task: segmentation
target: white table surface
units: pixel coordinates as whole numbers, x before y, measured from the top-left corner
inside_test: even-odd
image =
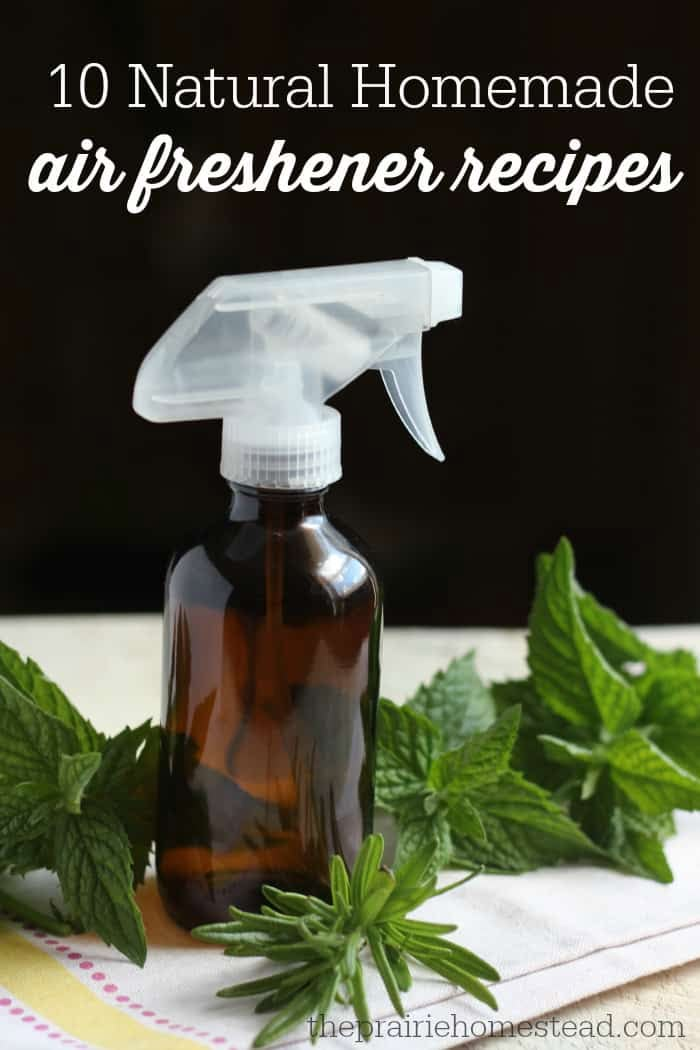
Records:
[[[31,655],[100,729],[110,733],[151,716],[157,720],[160,708],[161,636],[160,618],[154,615],[100,616],[0,617],[0,639],[27,655]],[[469,1045],[490,1050],[535,1050],[553,1050],[564,1046],[569,1050],[608,1050],[614,1045],[621,1050],[643,1047],[647,1050],[700,1050],[700,961],[610,991],[562,1010],[556,1016],[561,1019],[604,1021],[609,1013],[620,1026],[626,1019],[681,1022],[685,1033],[682,1039],[661,1036],[627,1041],[619,1039],[536,1037],[494,1038]],[[384,632],[382,693],[400,701],[453,657],[475,648],[480,672],[489,680],[521,675],[525,667],[524,631],[495,629],[388,629]],[[683,646],[700,653],[700,627],[651,627],[640,632],[649,642],[664,648]]]

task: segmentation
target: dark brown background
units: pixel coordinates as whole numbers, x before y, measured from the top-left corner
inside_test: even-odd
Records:
[[[392,623],[513,624],[524,621],[530,597],[533,555],[565,532],[575,541],[582,580],[634,622],[700,620],[700,436],[698,425],[698,226],[694,4],[437,2],[430,4],[121,2],[9,5],[4,116],[5,211],[0,469],[0,612],[156,609],[168,551],[186,531],[223,513],[227,491],[218,476],[218,426],[208,424],[155,427],[131,415],[131,387],[140,360],[154,339],[215,274],[420,255],[449,261],[465,270],[465,319],[437,330],[427,339],[424,363],[433,420],[448,457],[443,467],[424,456],[398,424],[377,376],[369,373],[336,399],[344,420],[344,480],[332,491],[331,506],[370,542],[387,586],[387,619]],[[276,136],[297,153],[426,149],[435,162],[454,169],[466,145],[490,159],[507,150],[564,152],[573,135],[591,152],[671,151],[685,181],[671,194],[599,194],[567,208],[559,194],[344,193],[311,195],[158,192],[140,217],[126,214],[123,194],[32,195],[24,188],[31,159],[42,150],[75,152],[89,135],[132,173],[154,133],[169,131],[194,160],[216,150],[265,152]],[[396,62],[403,73],[617,75],[633,60],[644,76],[663,72],[674,79],[677,101],[666,111],[350,110],[351,62]],[[322,61],[332,66],[334,111],[127,110],[127,63],[172,61],[180,72],[305,73]],[[48,70],[65,60],[74,72],[88,60],[105,63],[112,77],[111,102],[100,111],[52,110],[56,89]]]

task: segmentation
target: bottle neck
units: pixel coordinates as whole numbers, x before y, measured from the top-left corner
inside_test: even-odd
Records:
[[[254,521],[269,524],[274,524],[282,528],[287,528],[308,518],[325,516],[325,496],[327,488],[310,491],[286,491],[257,489],[233,483],[228,483],[232,493],[232,499],[228,516],[230,521],[247,522]]]

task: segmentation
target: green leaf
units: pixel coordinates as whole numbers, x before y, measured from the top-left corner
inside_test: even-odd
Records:
[[[409,953],[415,948],[420,949],[425,955],[433,954],[461,968],[465,973],[488,980],[499,980],[499,973],[484,960],[460,945],[433,934],[418,934],[411,932],[417,924],[408,920],[392,923],[390,936],[402,944]]]
[[[265,898],[280,912],[292,915],[303,915],[315,912],[324,917],[334,919],[335,913],[333,906],[315,897],[295,892],[282,891],[275,887],[268,885],[264,885],[261,890]],[[348,887],[347,874],[344,870],[345,880]],[[331,871],[335,860],[331,858]],[[338,857],[339,863],[343,864],[342,859]],[[346,903],[350,898],[346,896]]]
[[[392,930],[397,928],[411,934],[420,934],[440,935],[453,932],[459,927],[453,923],[437,923],[405,918],[392,921]]]
[[[650,735],[657,747],[676,764],[700,778],[700,679],[697,675],[684,672],[670,672],[652,680],[646,694],[644,716],[647,721],[654,723]]]
[[[350,899],[354,908],[360,908],[368,894],[382,859],[384,843],[381,834],[370,834],[365,839],[355,860],[350,878]]]
[[[80,751],[99,751],[103,739],[88,720],[84,718],[55,683],[48,678],[32,659],[24,661],[14,649],[0,642],[0,675],[8,681],[20,692],[31,699],[42,710],[65,724],[74,732]]]
[[[126,727],[116,735],[106,740],[101,750],[102,759],[100,769],[95,779],[95,788],[98,790],[103,787],[110,792],[123,786],[131,788],[133,775],[139,751],[150,735],[158,737],[159,733],[157,728],[152,728],[149,720],[135,728]]]
[[[389,961],[382,937],[378,930],[370,927],[367,931],[367,939],[375,964],[384,984],[392,1004],[398,1014],[403,1017],[405,1012],[400,994],[400,989],[395,971]]]
[[[104,804],[112,808],[124,826],[130,841],[134,870],[134,881],[136,885],[143,882],[155,834],[157,793],[157,772],[159,759],[160,729],[147,722],[134,729],[127,728],[106,742],[102,754],[102,762],[91,785],[91,792]]]
[[[408,953],[426,965],[449,981],[457,985],[496,1011],[497,1003],[492,993],[477,978],[473,977],[462,967],[450,959],[437,956],[427,948],[415,946],[408,949]]]
[[[511,756],[511,767],[521,771],[529,779],[550,790],[557,790],[569,773],[560,765],[549,761],[537,736],[544,734],[557,737],[569,737],[575,732],[586,732],[576,729],[546,706],[537,695],[532,678],[497,683],[493,683],[492,688],[497,710],[501,712],[516,704],[521,706],[521,719],[519,731]]]
[[[452,863],[471,869],[484,865],[488,871],[505,872],[527,871],[543,865],[598,855],[596,847],[577,825],[551,799],[547,792],[526,780],[516,771],[507,771],[497,783],[488,785],[473,794],[472,800],[480,815],[487,838],[486,844],[465,836],[453,835],[454,847]]]
[[[611,610],[602,605],[589,593],[582,591],[577,585],[576,600],[585,626],[592,639],[607,661],[618,670],[623,669],[625,664],[641,662],[651,671],[661,672],[684,671],[693,675],[696,669],[695,657],[688,651],[680,649],[668,652],[659,651],[644,643],[629,626]]]
[[[463,968],[465,972],[486,980],[499,981],[500,976],[498,971],[486,961],[461,945],[448,941],[441,937],[436,939],[442,944],[449,946],[451,960]]]
[[[597,789],[600,777],[602,774],[604,767],[600,765],[591,765],[586,769],[580,789],[580,797],[584,801],[592,797]]]
[[[100,753],[89,752],[73,755],[61,755],[58,773],[58,785],[62,798],[63,806],[68,813],[79,814],[81,810],[81,804],[85,790],[99,767],[102,757]]]
[[[601,772],[599,785],[595,794],[589,801],[576,803],[572,809],[584,828],[616,866],[627,872],[663,882],[671,882],[673,877],[663,850],[663,841],[674,829],[671,814],[652,816],[642,813],[630,803],[614,784],[609,768]]]
[[[219,990],[216,995],[223,998],[239,998],[252,996],[273,991],[281,987],[297,987],[307,983],[312,978],[328,970],[330,964],[326,961],[321,961],[292,968],[287,971],[282,970],[268,976],[254,979]],[[191,932],[194,937],[214,943],[206,934],[209,927],[196,927]]]
[[[341,915],[344,908],[350,909],[350,883],[346,867],[342,859],[339,855],[335,855],[331,858],[330,867],[330,882],[333,905]]]
[[[395,809],[406,800],[424,792],[426,780],[434,757],[439,747],[439,732],[424,716],[404,706],[400,707],[388,700],[380,699],[378,711],[378,744],[376,778],[377,803],[389,809]]]
[[[673,882],[673,874],[666,858],[658,830],[644,819],[642,814],[637,815],[618,809],[614,818],[620,825],[617,835],[617,841],[611,851],[612,856],[633,872],[651,877],[663,883]]]
[[[472,733],[486,729],[495,718],[495,707],[489,688],[483,683],[476,670],[474,652],[472,651],[461,657],[453,660],[444,671],[438,671],[428,685],[422,685],[405,706],[427,717],[440,731],[444,746],[453,747]]]
[[[498,714],[515,705],[521,707],[521,725],[540,725],[542,719],[550,719],[554,720],[555,716],[542,703],[536,692],[532,678],[528,677],[524,679],[508,680],[492,683],[491,689]]]
[[[0,871],[15,875],[23,875],[29,872],[53,866],[52,856],[47,828],[47,834],[24,840],[13,839],[4,841],[0,844]]]
[[[653,815],[677,808],[692,810],[700,808],[700,779],[678,765],[651,740],[636,729],[631,729],[611,742],[606,749],[606,755],[612,768],[612,779],[620,789],[642,812]]]
[[[55,863],[67,909],[73,919],[77,919],[86,929],[94,931],[108,944],[112,944],[133,962],[142,967],[146,956],[146,942],[142,918],[134,899],[132,887],[133,878],[128,839],[120,821],[106,809],[93,802],[86,802],[80,815],[60,814],[56,821],[54,839]]]
[[[455,794],[459,796],[497,780],[507,767],[517,734],[520,716],[520,707],[510,707],[488,729],[471,735],[460,747],[442,754],[434,761],[428,777],[428,786],[448,797]]]
[[[405,992],[409,991],[412,984],[412,979],[409,968],[401,952],[389,945],[385,945],[386,955],[389,964],[394,974],[398,988],[401,992]]]
[[[262,957],[281,962],[293,962],[318,961],[319,956],[327,957],[327,953],[303,940],[293,943],[277,943],[268,937],[251,935],[247,940],[242,938],[224,950],[225,954],[236,957]]]
[[[304,988],[261,1029],[253,1043],[253,1047],[263,1047],[274,1041],[309,1017],[314,1012],[314,1008],[318,1000],[318,989],[313,985]]]
[[[700,729],[694,728],[682,729],[668,728],[652,729],[651,737],[658,748],[676,764],[691,773],[696,777],[700,778]]]
[[[399,866],[397,862],[394,870],[398,893],[423,885],[428,880],[433,860],[433,845],[431,841],[427,840],[415,850],[411,851]]]
[[[683,730],[690,728],[700,729],[700,677],[696,674],[673,672],[653,679],[645,696],[644,721]]]
[[[595,730],[601,723],[610,732],[618,732],[632,725],[639,715],[642,706],[632,686],[608,664],[587,633],[576,601],[573,552],[568,541],[562,537],[538,588],[529,621],[528,659],[537,693],[555,713],[575,725]]]
[[[316,1043],[318,1039],[323,1033],[323,1026],[322,1022],[325,1018],[336,997],[340,980],[340,974],[336,971],[330,971],[321,979],[320,983],[321,989],[311,1034],[311,1039],[312,1045]]]
[[[57,802],[57,794],[54,785],[24,785],[11,791],[5,791],[0,794],[0,871],[3,866],[3,856],[17,844],[45,836],[51,829],[51,822],[56,810]],[[30,786],[33,790],[27,790]]]
[[[460,800],[456,801],[449,807],[447,815],[451,830],[456,834],[474,839],[477,843],[486,843],[487,837],[478,809],[465,797]]]
[[[74,731],[61,721],[43,711],[31,700],[6,679],[0,677],[0,765],[6,782],[15,783],[26,781],[54,781],[58,774],[58,768],[61,754],[71,754],[79,750],[78,742]]]
[[[541,733],[538,738],[548,759],[561,765],[577,767],[593,764],[594,754],[591,749],[567,740]]]
[[[584,623],[589,634],[606,659],[614,667],[620,670],[625,663],[644,662],[653,652],[615,612],[599,603],[592,594],[583,591],[576,585],[576,599]]]
[[[439,810],[431,816],[427,815],[421,805],[414,804],[406,807],[400,814],[398,821],[398,839],[395,864],[399,869],[409,861],[412,856],[428,848],[431,852],[431,860],[422,877],[427,878],[448,863],[452,849],[449,823],[445,811]]]
[[[392,894],[396,885],[394,876],[388,870],[381,870],[376,872],[368,890],[359,907],[356,921],[366,928],[373,923]]]
[[[368,1040],[372,1029],[371,1016],[366,998],[362,966],[359,960],[349,982],[351,993],[351,1001],[357,1022],[359,1034],[364,1040]]]

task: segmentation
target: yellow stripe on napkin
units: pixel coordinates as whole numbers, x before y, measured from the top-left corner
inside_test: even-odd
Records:
[[[188,1038],[160,1032],[146,1027],[123,1011],[104,1002],[53,957],[8,927],[0,924],[0,983],[14,996],[63,1031],[80,1040],[106,1050],[197,1050],[203,1045]]]

